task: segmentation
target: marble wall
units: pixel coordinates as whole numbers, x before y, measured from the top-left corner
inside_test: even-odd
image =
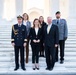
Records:
[[[16,16],[20,14],[20,15],[25,12],[27,13],[32,17],[36,17],[36,15],[40,16],[39,15],[45,16],[44,17],[46,21],[47,16],[53,16],[51,17],[55,18],[55,12],[59,10],[60,12],[61,10],[62,18],[64,18],[68,20],[68,24],[71,25],[75,25],[76,23],[75,19],[76,21],[76,13],[75,15],[76,11],[76,0],[42,0],[42,1],[39,5],[40,0],[37,0],[38,5],[34,3],[34,0],[0,0],[0,23],[2,24],[6,22],[6,21],[9,22],[14,22],[12,23],[16,22]],[[34,6],[30,7],[30,4]],[[30,3],[28,2],[31,1]],[[42,2],[42,7],[41,5]]]

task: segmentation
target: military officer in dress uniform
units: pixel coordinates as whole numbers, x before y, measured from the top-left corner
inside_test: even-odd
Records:
[[[25,70],[27,69],[25,69],[24,56],[24,47],[26,47],[27,37],[26,26],[23,25],[22,22],[23,19],[22,16],[19,15],[17,18],[18,23],[12,26],[12,31],[11,38],[11,42],[14,47],[15,57],[15,64],[16,66],[14,70],[15,71],[19,69],[19,52],[20,52],[21,66],[22,69]]]

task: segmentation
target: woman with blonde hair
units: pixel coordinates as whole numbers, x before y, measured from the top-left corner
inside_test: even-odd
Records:
[[[47,25],[44,21],[44,17],[42,16],[40,16],[39,19],[42,31],[43,38],[41,40],[41,45],[39,55],[41,57],[45,57],[44,53],[45,55],[44,51],[45,53],[44,48],[44,44],[43,46],[44,40],[43,41],[44,36],[43,33],[44,35],[44,27]]]
[[[27,13],[24,13],[23,16],[23,25],[27,26],[26,27],[27,33],[27,39],[26,52],[26,63],[28,63],[29,50],[29,34],[31,26],[31,22],[29,21],[29,17]]]

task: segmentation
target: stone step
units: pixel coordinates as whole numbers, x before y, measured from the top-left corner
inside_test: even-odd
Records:
[[[11,36],[9,37],[4,38],[6,37],[2,38],[0,38],[0,41],[1,43],[4,42],[6,43],[11,42]],[[76,38],[68,38],[67,41],[64,42],[70,42],[74,43],[76,40]],[[75,40],[75,41],[74,42],[74,40]]]
[[[64,47],[69,48],[74,48],[72,47],[76,48],[76,45],[67,45]],[[3,47],[7,48],[11,48],[13,47],[8,45],[8,46],[1,45],[3,46],[0,46],[0,48],[5,48]]]
[[[7,45],[6,44],[10,45],[11,43],[11,41],[0,41],[0,45],[1,44]],[[69,44],[76,44],[76,42],[75,41],[71,41],[69,40],[64,43]],[[11,39],[10,38],[10,40],[11,40]]]
[[[7,43],[0,43],[1,46],[12,46],[10,41],[9,43],[5,44]],[[72,44],[69,42],[65,44],[67,45],[65,46],[76,46],[76,42]]]
[[[14,62],[15,58],[14,60],[14,56],[9,56],[11,57],[8,56],[6,57],[0,57],[0,62]],[[71,57],[73,56],[66,57],[68,56],[65,56],[65,62],[71,62],[69,61],[76,62],[76,57],[75,56]],[[32,57],[30,55],[29,57],[29,61],[32,61]],[[38,59],[43,62],[44,61],[45,63],[45,59]]]
[[[12,27],[7,27],[3,28],[5,27],[0,27],[0,31],[3,31],[3,32],[6,31],[11,31],[12,29]],[[75,32],[76,30],[76,29],[71,30],[70,28],[68,31],[68,32],[72,32],[70,31]],[[3,30],[3,29],[4,29],[5,30]]]
[[[14,49],[11,44],[11,33],[12,25],[9,26],[5,25],[0,25],[0,65],[1,63],[0,68],[0,74],[3,75],[3,74],[8,75],[71,75],[75,74],[76,75],[76,30],[75,26],[67,26],[69,27],[69,31],[67,32],[69,32],[68,39],[66,42],[65,51],[65,60],[64,64],[60,64],[60,61],[56,63],[54,68],[53,71],[47,71],[45,70],[46,66],[45,58],[41,58],[40,56],[39,60],[39,63],[40,69],[38,72],[37,70],[35,71],[32,70],[32,59],[31,55],[32,57],[31,47],[28,48],[30,48],[29,57],[29,62],[30,63],[26,64],[26,69],[27,69],[26,71],[22,71],[21,68],[16,72],[13,71],[14,67],[15,67],[14,56]],[[60,56],[60,51],[59,54]]]
[[[2,30],[2,32],[0,31],[1,38],[3,36],[8,36],[8,38],[10,34],[11,36],[11,31],[6,32],[8,31],[3,32]],[[72,37],[74,34],[74,37],[76,37],[76,33],[72,32],[67,35],[70,37]]]
[[[56,67],[52,70],[54,71],[46,71],[44,67],[41,67],[39,71],[35,70],[36,71],[31,70],[33,69],[29,67],[25,67],[28,69],[26,71],[22,71],[21,68],[16,72],[13,71],[14,67],[10,68],[9,68],[8,72],[10,73],[6,74],[6,75],[10,74],[8,75],[51,75],[49,74],[56,75],[68,75],[66,74],[70,75],[72,74],[73,75],[74,72],[75,73],[73,70],[75,70],[74,68],[72,71],[67,73],[66,70],[69,68],[63,67]],[[59,69],[62,68],[63,70],[63,71]],[[3,73],[2,75],[4,75]],[[58,69],[57,70],[57,68],[58,68]],[[72,69],[72,68],[71,67],[71,69]],[[2,70],[1,69],[1,71],[2,71]],[[45,71],[45,72],[44,73],[44,71]],[[65,73],[64,74],[64,72],[65,72]],[[69,73],[70,73],[71,74],[69,74]],[[73,73],[72,73],[72,72],[73,72]]]
[[[8,38],[11,39],[11,35],[9,34],[4,35],[4,34],[0,35],[1,36],[0,39],[7,39]],[[76,35],[70,35],[68,39],[70,38],[70,39],[75,39],[76,38]],[[73,36],[73,37],[72,37]],[[72,37],[72,38],[71,38]]]
[[[70,62],[68,65],[68,62],[63,62],[65,63],[61,65],[58,61],[55,65],[55,68],[63,67],[68,68],[75,68],[76,66],[75,62]],[[10,68],[8,67],[12,66],[10,67],[14,69],[15,65],[14,66],[14,61],[13,63],[7,62],[3,64],[4,63],[0,62],[0,64],[1,64],[3,65],[0,65],[0,68]],[[40,68],[46,68],[46,62],[43,63],[41,60],[39,64]],[[28,64],[24,63],[26,64],[26,68],[31,68],[32,70],[32,63],[30,61]],[[10,65],[9,66],[9,64],[10,64]],[[43,64],[44,64],[44,65],[43,66]]]
[[[11,29],[5,30],[7,29],[2,29],[1,31],[0,29],[0,33],[7,33],[7,34],[11,33],[12,30]],[[69,31],[68,34],[75,34],[76,32],[76,31]]]
[[[13,54],[14,50],[13,48],[11,49],[0,49],[0,52],[4,52],[8,53],[12,52]],[[69,49],[65,49],[65,53],[68,52],[66,53],[71,52],[75,52],[76,54],[76,48],[71,49],[73,48]],[[31,50],[32,49],[28,50],[31,51]],[[59,50],[60,52],[60,49]],[[26,53],[26,50],[25,51]]]
[[[1,42],[0,45],[11,45],[11,42],[3,42],[5,43]],[[76,42],[66,42],[66,45],[74,45],[72,44],[76,45]]]
[[[14,56],[14,51],[10,52],[5,52],[7,53],[3,52],[0,52],[0,57],[7,57]],[[76,57],[76,52],[65,52],[65,56],[68,57],[72,56],[70,57]],[[32,56],[32,52],[30,50],[29,55],[30,56]],[[60,56],[60,53],[59,54]],[[25,54],[25,56],[26,56],[26,55]]]
[[[4,42],[6,43],[11,42],[11,36],[8,40],[8,38],[6,38],[2,39],[4,38],[0,39],[1,43],[5,43]],[[76,39],[67,39],[68,40],[64,42],[67,43],[75,43],[75,41],[73,40],[76,40]]]
[[[0,52],[10,53],[11,51],[13,54],[14,50],[15,49],[2,49],[4,50],[0,49]],[[65,52],[75,52],[76,54],[76,48],[74,49],[65,49]]]
[[[11,34],[4,35],[3,33],[1,37],[0,38],[1,39],[7,39],[7,36],[9,38],[12,36],[8,36]],[[75,39],[76,37],[76,36],[72,37],[74,36],[69,36],[68,39],[70,38],[71,39]],[[6,37],[4,37],[5,35]]]

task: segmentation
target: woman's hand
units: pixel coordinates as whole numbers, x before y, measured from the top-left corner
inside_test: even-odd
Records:
[[[55,47],[58,47],[57,43],[56,45],[55,43]]]
[[[41,42],[39,41],[41,40],[37,40],[37,43]]]
[[[26,43],[25,42],[23,46],[26,47]]]
[[[35,43],[38,41],[34,40],[32,41]]]

